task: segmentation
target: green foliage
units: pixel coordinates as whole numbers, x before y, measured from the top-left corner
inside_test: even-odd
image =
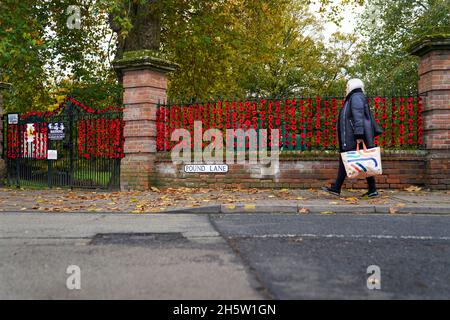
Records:
[[[408,51],[411,43],[420,38],[430,34],[443,33],[450,33],[450,12],[448,0],[397,0],[393,1],[371,0],[366,0],[366,7],[359,24],[359,30],[367,39],[359,50],[357,63],[353,70],[353,74],[365,80],[369,89],[373,92],[413,92],[417,90],[418,74],[417,75],[418,58],[411,56]]]
[[[169,93],[171,97],[193,97],[306,94],[318,92],[342,90],[343,67],[350,62],[347,50],[326,46],[318,36],[322,26],[309,11],[307,0],[267,0],[259,1],[229,0],[225,1],[207,0],[158,0],[155,4],[161,13],[162,25],[160,56],[178,63],[181,67],[170,76]],[[74,94],[81,100],[99,104],[116,103],[121,94],[110,61],[110,57],[120,41],[124,41],[133,30],[130,9],[131,0],[76,1],[70,0],[26,0],[18,2],[11,0],[2,0],[0,15],[0,80],[13,83],[13,89],[6,97],[7,109],[17,111],[51,109],[67,94]],[[69,29],[66,25],[68,15],[65,11],[69,5],[79,5],[82,10],[81,29]],[[336,35],[334,41],[351,45],[353,39]],[[146,4],[148,0],[132,0],[134,4]]]
[[[6,93],[6,110],[22,111],[51,109],[56,105],[63,95],[72,94],[72,89],[77,88],[79,94],[80,88],[85,88],[88,92],[95,93],[96,97],[112,103],[116,102],[118,89],[115,75],[109,64],[110,49],[104,41],[112,36],[107,23],[107,18],[105,2],[101,1],[37,0],[1,0],[0,5],[0,80],[13,84],[11,92]],[[78,5],[81,9],[81,29],[69,28],[67,22],[69,15],[66,11],[69,5]],[[110,96],[113,91],[115,96]]]
[[[346,76],[363,78],[370,92],[415,91],[417,84],[417,59],[409,55],[406,48],[414,39],[429,33],[448,33],[449,19],[448,1],[444,0],[343,0],[339,2],[327,0],[93,0],[1,0],[0,5],[0,81],[13,83],[12,90],[5,96],[7,110],[21,111],[51,109],[66,95],[71,94],[88,104],[99,107],[120,102],[121,89],[110,63],[115,53],[121,56],[120,46],[134,30],[131,16],[138,14],[130,11],[141,3],[145,9],[151,2],[152,10],[140,10],[139,15],[158,13],[161,17],[161,46],[157,56],[177,63],[181,67],[170,75],[169,94],[172,99],[203,98],[242,96],[266,96],[326,94],[342,95]],[[358,31],[363,35],[355,55],[353,51],[358,39],[353,35],[334,34],[327,44],[320,35],[324,22],[333,21],[339,24],[346,11],[365,4]],[[78,5],[81,9],[81,29],[69,29],[66,24],[68,17],[66,10],[69,5]],[[310,12],[310,5],[315,3],[322,14],[320,20]]]
[[[254,95],[275,96],[297,94],[322,93],[337,90],[342,91],[343,68],[350,60],[348,50],[326,46],[320,36],[321,25],[308,9],[307,1],[294,0],[270,0],[188,1],[163,0],[159,2],[166,8],[163,20],[162,49],[167,58],[179,64],[180,68],[171,76],[169,93],[172,98],[183,97],[249,96]],[[341,41],[341,48],[350,45],[355,39],[337,34],[332,41]]]

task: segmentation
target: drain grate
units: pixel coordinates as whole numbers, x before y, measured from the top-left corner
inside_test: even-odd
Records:
[[[92,245],[118,244],[131,245],[146,245],[164,242],[170,242],[184,240],[188,240],[180,233],[100,233],[95,235],[92,239],[90,243]]]

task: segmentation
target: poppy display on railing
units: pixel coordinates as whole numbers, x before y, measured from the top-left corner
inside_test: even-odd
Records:
[[[70,128],[71,132],[66,134],[64,138],[68,143],[73,143],[76,147],[78,157],[86,159],[97,158],[104,158],[115,159],[124,157],[124,138],[123,133],[125,124],[120,112],[124,109],[111,106],[103,109],[95,110],[68,96],[55,110],[47,112],[30,112],[20,115],[20,122],[17,124],[8,124],[6,128],[6,157],[10,159],[21,158],[47,159],[47,151],[49,143],[48,128],[48,124],[65,122],[67,125],[71,120],[72,126],[65,126]],[[68,107],[68,103],[74,105],[82,113],[77,113],[77,117],[72,114],[63,114],[63,110]]]
[[[124,126],[124,121],[121,119],[90,119],[88,120],[82,120],[77,122],[77,135],[78,133],[77,146],[78,156],[88,159],[97,157],[116,158],[124,158],[124,139],[122,135]]]
[[[284,150],[332,150],[337,149],[337,120],[339,109],[343,107],[345,99],[334,97],[308,97],[310,98],[274,99],[263,99],[255,101],[222,101],[202,103],[178,104],[162,104],[158,106],[156,123],[157,135],[157,151],[170,151],[177,142],[171,141],[172,132],[177,129],[187,129],[191,134],[191,146],[193,146],[194,126],[194,121],[202,121],[202,133],[211,128],[222,130],[224,134],[227,129],[241,129],[245,131],[251,129],[268,129],[267,147],[272,146],[270,130],[279,129],[280,135],[279,145]],[[385,148],[419,148],[422,144],[422,98],[418,96],[398,96],[396,97],[380,97],[368,98],[368,102],[373,111],[374,117],[384,130],[381,136],[376,138],[376,143]],[[232,141],[232,146],[249,149],[249,141]]]

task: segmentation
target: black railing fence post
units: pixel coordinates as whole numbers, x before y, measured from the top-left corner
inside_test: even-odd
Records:
[[[74,154],[73,149],[74,145],[73,140],[73,120],[74,114],[73,109],[73,105],[70,101],[68,105],[69,129],[68,127],[69,139],[69,185],[72,190],[74,186],[74,178],[73,180],[74,174]]]
[[[17,131],[17,137],[19,145],[19,152],[18,156],[14,159],[16,166],[16,187],[19,188],[20,188],[20,174],[19,169],[20,171],[20,165],[19,160],[21,159],[22,155],[21,149],[23,145],[21,139],[21,129],[20,131],[21,126],[20,115],[19,118],[17,126],[18,130]]]
[[[52,160],[49,160],[47,155],[47,184],[49,188],[52,188]],[[48,140],[48,150],[51,150],[52,144],[51,140]]]

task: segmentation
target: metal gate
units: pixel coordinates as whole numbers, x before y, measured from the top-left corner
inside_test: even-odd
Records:
[[[123,146],[124,141],[123,134],[124,122],[121,108],[110,107],[100,110],[94,110],[69,96],[55,111],[42,113],[36,112],[30,112],[26,114],[6,114],[4,120],[4,150],[7,167],[7,176],[8,184],[12,186],[49,187],[90,188],[111,190],[120,188],[120,161],[124,157]]]

